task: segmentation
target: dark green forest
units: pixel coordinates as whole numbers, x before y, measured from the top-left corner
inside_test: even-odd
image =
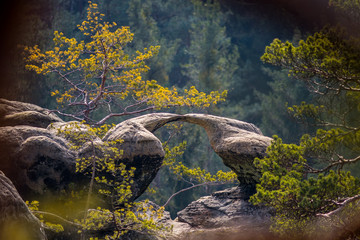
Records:
[[[135,34],[134,49],[150,45],[161,45],[160,54],[149,63],[151,70],[146,77],[167,85],[181,87],[194,85],[203,91],[229,89],[227,102],[215,109],[207,110],[213,113],[251,122],[261,127],[266,135],[278,134],[285,139],[296,139],[296,134],[288,134],[281,124],[276,124],[276,119],[271,119],[265,111],[274,112],[268,108],[272,106],[281,114],[280,106],[273,106],[266,97],[278,98],[278,104],[283,105],[287,102],[291,105],[307,98],[306,91],[301,92],[301,86],[295,88],[295,94],[285,94],[279,83],[273,83],[280,78],[278,73],[268,65],[263,64],[260,59],[266,46],[275,38],[296,41],[307,34],[316,31],[329,22],[334,21],[326,1],[316,1],[312,4],[295,0],[293,4],[280,1],[226,1],[197,3],[196,1],[185,1],[179,5],[172,1],[101,1],[100,8],[110,22],[115,21],[121,26],[129,26]],[[50,91],[56,87],[55,81],[25,71],[21,46],[32,46],[36,44],[45,49],[51,46],[54,31],[58,30],[69,36],[79,36],[79,31],[76,26],[84,17],[87,1],[17,1],[9,3],[5,1],[2,8],[4,12],[2,26],[4,33],[2,44],[3,79],[1,83],[1,96],[10,99],[26,101],[50,108],[56,107],[55,99],[50,97]]]
[[[119,26],[129,26],[135,36],[132,47],[137,49],[152,45],[161,45],[159,55],[149,61],[150,70],[145,78],[153,79],[166,86],[175,86],[179,88],[193,85],[205,92],[228,89],[227,101],[207,110],[198,109],[176,110],[186,112],[202,112],[229,117],[253,123],[261,128],[264,134],[268,136],[276,134],[288,142],[296,142],[305,130],[304,126],[298,124],[287,112],[287,107],[312,98],[302,83],[291,78],[282,70],[263,63],[260,59],[266,46],[275,38],[296,42],[304,36],[336,21],[333,9],[329,8],[327,1],[294,1],[287,3],[283,1],[203,1],[147,0],[110,1],[110,0],[99,1],[99,8],[110,22],[117,22]],[[80,36],[76,26],[86,15],[87,1],[63,0],[41,1],[6,1],[2,3],[2,26],[3,32],[1,57],[2,61],[1,97],[9,99],[28,102],[52,109],[56,108],[56,101],[49,93],[60,86],[58,81],[50,76],[42,76],[25,70],[25,66],[22,46],[38,45],[44,49],[51,47],[54,30],[58,30],[69,36]],[[186,164],[203,167],[213,172],[224,167],[207,142],[206,134],[199,128],[187,126],[174,142],[188,141],[188,146],[183,157]],[[169,181],[167,174],[157,176],[154,186]],[[171,204],[181,210],[187,203],[180,197]],[[161,201],[165,201],[169,190],[161,186],[159,196],[166,196]],[[180,189],[185,186],[180,182],[174,182],[172,188]],[[189,193],[186,198],[192,201],[199,193]],[[201,190],[202,194],[211,193],[213,189],[207,191]],[[168,132],[161,133],[166,140]],[[115,119],[116,124],[122,119]]]
[[[99,8],[105,14],[108,21],[130,27],[135,36],[132,46],[135,50],[151,45],[161,45],[160,54],[149,62],[150,70],[145,78],[154,79],[166,86],[186,87],[193,85],[205,92],[228,89],[227,101],[207,110],[200,109],[176,110],[184,113],[191,112],[202,112],[229,117],[253,123],[261,128],[265,135],[277,134],[288,141],[296,141],[303,131],[287,114],[286,103],[292,105],[308,98],[308,94],[302,85],[287,77],[287,74],[262,63],[260,59],[266,46],[276,37],[286,40],[297,40],[304,34],[321,27],[325,22],[318,22],[319,18],[312,16],[303,16],[296,12],[296,4],[293,6],[279,2],[243,1],[180,1],[175,0],[165,1],[142,0],[112,1],[99,1]],[[25,70],[21,46],[32,46],[36,44],[45,49],[51,47],[54,30],[58,30],[69,36],[80,36],[76,26],[86,15],[87,1],[77,1],[71,0],[53,1],[23,1],[3,3],[3,29],[5,33],[2,45],[2,76],[0,97],[34,103],[50,109],[56,108],[56,99],[50,96],[50,92],[59,87],[58,81],[50,76],[42,76]],[[213,172],[226,168],[210,147],[205,132],[198,127],[187,125],[173,142],[188,141],[188,146],[183,156],[183,162],[191,166],[199,166]],[[167,172],[156,177],[154,184],[162,198],[157,202],[165,202],[170,193],[185,187],[186,183],[179,182],[171,178]],[[170,202],[170,210],[174,214],[200,195],[211,193],[215,188],[192,190]],[[173,183],[166,188],[160,183],[169,181]],[[168,133],[163,131],[163,139],[167,139]],[[114,123],[121,122],[117,118]],[[325,20],[328,13],[324,12]],[[289,92],[290,87],[294,92]]]
[[[349,9],[338,7],[341,2],[324,0],[306,1],[296,0],[292,1],[240,0],[104,0],[96,1],[99,5],[99,11],[105,14],[105,21],[115,22],[120,26],[129,26],[134,35],[134,40],[130,45],[130,52],[152,45],[161,46],[158,55],[146,62],[150,69],[143,78],[154,80],[166,87],[186,88],[193,86],[204,92],[229,90],[226,101],[209,108],[170,108],[165,111],[177,113],[206,113],[236,119],[256,124],[266,136],[278,135],[284,143],[305,146],[315,146],[314,139],[300,139],[305,133],[319,137],[316,133],[318,126],[333,127],[319,118],[342,122],[330,114],[338,110],[343,113],[346,106],[350,109],[346,118],[350,124],[342,127],[357,126],[358,112],[350,107],[360,98],[350,97],[340,89],[336,99],[331,95],[320,95],[308,89],[313,82],[303,80],[321,77],[328,79],[332,77],[306,71],[312,68],[311,64],[303,66],[309,56],[295,55],[300,51],[306,52],[306,48],[294,50],[298,46],[303,46],[298,41],[313,36],[323,39],[315,34],[336,27],[343,29],[345,38],[359,37],[359,23]],[[56,29],[64,34],[83,40],[77,25],[85,18],[88,5],[87,0],[19,0],[17,1],[2,1],[1,6],[1,64],[0,97],[8,99],[33,103],[45,108],[55,109],[57,105],[55,98],[51,97],[51,92],[62,87],[55,77],[50,75],[43,76],[26,70],[23,51],[24,47],[37,45],[42,49],[53,48],[53,34]],[[206,134],[200,127],[185,125],[180,131],[175,133],[170,129],[157,132],[158,136],[165,142],[171,135],[171,147],[186,140],[188,145],[182,157],[182,162],[188,166],[205,168],[213,173],[221,169],[227,170],[221,160],[214,152],[208,142]],[[151,187],[158,193],[146,193],[142,197],[163,204],[172,193],[187,187],[186,183],[176,180],[165,168],[160,170]],[[225,187],[206,187],[186,192],[173,199],[166,209],[174,216],[177,211],[187,206],[191,201]],[[356,143],[349,143],[351,149],[344,154],[349,158],[357,154]],[[267,202],[271,206],[278,206],[267,199],[262,199],[266,191],[264,187],[263,196],[257,195],[254,202]],[[326,70],[343,67],[343,65],[334,66],[324,61]],[[310,154],[310,161],[314,161],[315,166],[326,166],[316,162],[317,156]],[[359,65],[348,65],[343,68],[352,73],[351,67],[358,70]],[[332,110],[320,113],[315,104]],[[111,119],[108,123],[118,123],[127,117]],[[359,172],[356,165],[350,168],[356,176]],[[259,167],[266,172],[267,167],[258,163]],[[289,48],[289,52],[280,52],[285,47]],[[341,46],[348,44],[337,39]],[[355,43],[353,52],[359,51]],[[332,146],[331,150],[344,148]],[[307,43],[311,49],[311,40]],[[329,145],[325,155],[330,151]],[[354,88],[351,82],[350,91]],[[277,158],[270,154],[269,158]]]

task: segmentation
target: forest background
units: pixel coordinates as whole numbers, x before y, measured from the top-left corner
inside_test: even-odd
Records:
[[[266,46],[276,38],[296,43],[301,39],[329,24],[342,23],[343,16],[337,14],[328,4],[327,0],[309,1],[293,1],[227,0],[211,1],[189,0],[185,1],[171,0],[98,0],[100,12],[104,12],[108,22],[116,22],[120,26],[129,26],[135,37],[131,46],[134,50],[153,45],[161,45],[159,55],[147,62],[151,69],[144,79],[154,79],[164,86],[182,88],[194,85],[201,91],[228,90],[228,100],[210,109],[168,109],[177,113],[202,112],[247,121],[259,126],[265,135],[270,136],[276,134],[286,142],[296,142],[303,133],[312,131],[311,127],[298,124],[287,112],[287,107],[305,100],[309,103],[316,101],[303,84],[289,77],[287,72],[262,63],[260,59]],[[56,78],[37,75],[26,70],[21,46],[39,45],[41,49],[47,49],[51,47],[54,30],[59,30],[66,35],[82,39],[76,25],[85,17],[88,4],[86,0],[35,0],[23,1],[1,1],[1,28],[3,33],[1,40],[1,64],[0,97],[15,100],[33,103],[49,109],[56,109],[56,99],[51,97],[51,91],[60,87]],[[193,167],[199,166],[213,172],[226,168],[220,159],[212,150],[205,133],[200,127],[185,125],[181,132],[173,140],[176,144],[185,140],[189,143],[182,160],[187,165]],[[172,178],[163,168],[151,186],[157,190],[157,194],[148,194],[144,196],[160,204],[164,203],[171,194],[185,187],[186,183],[180,182]],[[172,215],[199,197],[213,192],[217,188],[209,187],[182,193],[168,205]],[[158,136],[166,140],[170,134],[164,129]],[[123,120],[118,118],[112,121],[117,123]]]

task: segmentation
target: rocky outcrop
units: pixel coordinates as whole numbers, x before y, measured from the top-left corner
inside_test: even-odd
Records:
[[[263,157],[271,139],[262,135],[261,131],[252,124],[232,119],[203,114],[187,114],[183,115],[164,113],[153,113],[130,119],[119,124],[108,132],[103,139],[96,139],[98,144],[116,139],[123,139],[124,143],[119,148],[123,149],[124,154],[122,160],[129,168],[136,167],[133,191],[135,198],[142,194],[155,176],[162,163],[164,152],[161,142],[152,133],[167,123],[177,121],[183,121],[199,125],[205,129],[212,147],[217,154],[221,157],[225,165],[231,168],[238,176],[242,189],[248,189],[248,196],[252,191],[258,179],[258,173],[252,164],[255,157]],[[32,104],[10,101],[0,99],[0,168],[10,177],[21,192],[29,190],[42,194],[48,188],[62,189],[69,181],[73,180],[72,176],[75,168],[75,159],[82,154],[81,150],[75,153],[69,149],[69,141],[65,137],[58,133],[57,129],[67,124],[48,110]],[[51,122],[53,127],[47,127]],[[86,131],[86,127],[82,129]]]
[[[235,188],[228,189],[214,193],[210,196],[203,197],[193,202],[177,214],[179,222],[184,222],[193,227],[202,228],[214,228],[235,226],[239,226],[239,224],[246,229],[252,228],[253,229],[265,229],[270,216],[270,214],[268,210],[254,206],[244,199],[245,196],[243,194],[240,187],[233,187]]]
[[[240,187],[227,192],[216,193],[211,196],[202,198],[191,204],[179,214],[179,219],[173,223],[178,229],[197,228],[217,228],[231,225],[238,221],[242,222],[247,226],[256,226],[257,220],[253,215],[257,210],[249,205],[246,200],[252,192],[258,179],[258,173],[253,164],[254,157],[263,157],[271,139],[262,135],[261,131],[252,124],[232,119],[204,114],[187,114],[183,115],[164,113],[153,113],[130,119],[120,123],[108,131],[102,139],[95,137],[91,141],[96,144],[102,144],[106,141],[121,139],[124,141],[117,147],[123,150],[123,154],[118,161],[124,162],[128,169],[135,167],[135,174],[132,189],[132,201],[143,193],[156,175],[162,164],[164,153],[161,141],[152,133],[167,123],[177,121],[183,121],[202,126],[207,133],[211,145],[214,150],[222,159],[225,165],[229,167],[237,174],[240,181]],[[89,151],[89,145],[85,144],[78,151],[71,151],[69,138],[57,131],[72,123],[66,123],[46,109],[30,104],[9,101],[0,99],[0,167],[10,178],[21,193],[30,192],[38,194],[65,189],[70,182],[77,181],[78,177],[75,171],[75,159],[85,156]],[[88,131],[86,126],[81,124],[80,128],[74,131]]]
[[[47,125],[54,122],[63,122],[57,116],[52,114],[47,110],[31,104],[9,101],[0,99],[0,107],[1,111],[0,124],[0,169],[12,180],[18,191],[22,194],[43,194],[46,190],[55,189],[63,189],[73,178],[75,170],[75,154],[69,150],[65,139],[57,136],[46,129]]]
[[[22,125],[35,127],[46,128],[50,123],[57,122],[63,122],[60,118],[49,110],[45,109],[33,104],[14,101],[4,100],[6,99],[0,99],[0,126],[13,126]]]
[[[178,218],[174,221],[168,217],[163,221],[174,226],[168,239],[234,239],[238,240],[253,239],[272,239],[272,235],[267,231],[270,213],[265,209],[254,207],[248,202],[248,198],[252,193],[259,176],[253,165],[254,157],[263,157],[272,139],[262,135],[261,131],[252,124],[232,119],[203,114],[187,114],[183,115],[164,113],[154,113],[130,119],[119,124],[110,130],[103,139],[96,137],[91,140],[97,144],[123,138],[123,143],[117,146],[125,152],[118,161],[124,162],[128,168],[136,167],[133,188],[133,200],[142,194],[155,176],[162,163],[164,152],[161,142],[152,133],[169,122],[182,121],[196,124],[204,128],[214,151],[221,157],[225,165],[231,168],[237,175],[240,182],[239,187],[218,192],[195,201],[178,213]],[[45,239],[40,222],[31,214],[20,196],[25,193],[41,194],[66,189],[69,183],[80,180],[75,172],[75,159],[87,155],[88,145],[75,152],[70,149],[69,139],[56,131],[68,124],[46,109],[31,104],[9,101],[0,98],[0,239],[11,239],[5,234],[13,234],[13,230],[20,234],[26,234],[34,239]],[[358,217],[360,201],[360,196],[354,196],[336,210],[328,214],[320,215],[309,225],[309,229],[316,227],[324,230],[313,232],[308,239],[342,239],[360,232]],[[88,131],[86,126],[82,126],[79,131]]]
[[[246,197],[240,187],[232,188],[216,192],[209,196],[203,197],[191,203],[184,209],[177,214],[176,223],[183,223],[182,225],[174,224],[174,235],[179,239],[231,239],[232,236],[235,239],[255,239],[254,236],[258,239],[268,238],[273,235],[269,232],[270,220],[271,214],[268,209],[254,206],[244,199]],[[190,227],[184,227],[184,223]],[[251,236],[253,238],[246,238]]]
[[[237,174],[244,193],[244,195],[246,191],[248,196],[252,194],[259,179],[259,174],[253,164],[254,158],[265,156],[266,149],[270,144],[271,138],[264,136],[258,128],[252,124],[237,120],[205,114],[189,114],[181,115],[165,113],[156,113],[152,114],[149,114],[127,120],[133,123],[142,126],[151,132],[155,131],[167,123],[177,121],[183,121],[199,125],[204,128],[207,133],[211,145],[214,150],[222,159],[224,164],[233,170]],[[120,124],[116,127],[119,128]]]
[[[25,103],[0,99],[0,168],[14,183],[19,192],[23,195],[41,195],[47,192],[57,192],[67,187],[70,182],[77,181],[83,177],[75,173],[75,159],[85,156],[88,150],[85,146],[78,151],[74,152],[69,148],[70,142],[68,138],[57,131],[70,123],[63,121],[48,110],[32,104]],[[124,141],[119,148],[125,151],[122,160],[127,166],[127,168],[136,167],[133,188],[133,200],[142,194],[155,176],[162,163],[164,152],[161,143],[155,136],[142,126],[133,121],[125,121],[109,132],[104,139],[92,139],[98,144],[103,144],[103,141],[118,139],[123,139]],[[83,125],[79,131],[87,131],[87,127]]]
[[[133,199],[135,199],[144,192],[155,177],[163,162],[163,159],[165,154],[160,140],[140,124],[130,119],[119,124],[108,132],[104,137],[102,141],[112,141],[118,139],[122,139],[123,143],[119,144],[118,148],[122,149],[123,153],[121,161],[126,165],[127,169],[135,168],[134,177],[134,182],[132,186]]]
[[[360,196],[358,195],[352,197],[347,200],[335,210],[325,214],[319,214],[310,221],[303,225],[301,231],[289,232],[285,235],[279,235],[270,231],[271,219],[273,213],[270,208],[260,207],[253,205],[244,199],[243,191],[239,187],[235,187],[225,190],[216,192],[211,195],[203,197],[191,203],[184,209],[176,214],[179,216],[174,220],[168,220],[169,224],[173,224],[173,230],[168,239],[179,240],[194,240],[198,239],[217,240],[227,239],[232,240],[251,240],[255,239],[278,240],[309,240],[318,239],[329,240],[352,239],[358,239],[360,231]]]
[[[252,163],[254,158],[264,156],[266,148],[270,143],[271,139],[262,135],[261,131],[252,124],[232,119],[203,114],[191,114],[181,115],[165,113],[156,113],[133,118],[120,123],[113,128],[102,139],[95,137],[90,141],[101,145],[106,141],[121,139],[124,141],[117,146],[124,151],[120,161],[126,164],[128,169],[135,167],[134,182],[132,186],[133,200],[143,193],[156,175],[162,164],[164,153],[161,141],[152,133],[167,123],[177,121],[183,121],[199,125],[204,128],[207,133],[211,145],[214,150],[222,159],[225,165],[229,167],[237,173],[242,187],[215,193],[211,196],[204,197],[190,204],[187,208],[180,212],[177,220],[173,221],[168,217],[165,222],[174,226],[172,237],[185,236],[190,237],[205,233],[201,229],[219,229],[228,228],[235,229],[234,225],[241,223],[241,228],[257,231],[263,227],[268,217],[267,213],[259,210],[249,204],[246,200],[258,179],[257,172]],[[89,153],[88,145],[84,144],[82,148],[75,152],[70,149],[70,139],[58,131],[71,123],[64,122],[50,111],[31,104],[9,101],[0,99],[0,167],[13,181],[20,192],[41,194],[65,189],[69,183],[80,179],[75,172],[75,159],[85,156]],[[80,127],[72,131],[88,131],[87,126],[77,123]]]
[[[32,214],[12,183],[4,174],[1,170],[0,172],[0,239],[18,239],[41,240],[45,240],[46,236],[42,225],[40,221]]]

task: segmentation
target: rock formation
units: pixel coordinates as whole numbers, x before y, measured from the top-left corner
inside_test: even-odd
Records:
[[[110,129],[103,139],[98,138],[92,139],[97,144],[118,139],[123,139],[123,143],[118,146],[124,153],[120,161],[125,163],[127,168],[136,167],[133,187],[133,200],[143,193],[156,175],[162,164],[164,153],[161,141],[152,133],[167,123],[177,121],[182,121],[198,125],[204,128],[207,133],[210,143],[215,152],[221,157],[225,165],[231,168],[237,175],[240,182],[240,187],[232,190],[216,193],[212,196],[199,199],[180,212],[177,221],[168,220],[175,226],[173,231],[184,234],[184,229],[189,229],[221,227],[231,225],[240,221],[247,228],[255,229],[261,221],[251,215],[258,211],[246,201],[253,190],[258,179],[258,173],[253,164],[254,157],[263,157],[271,139],[262,135],[261,131],[252,124],[232,119],[203,114],[187,114],[183,115],[164,113],[153,113],[130,119],[122,122]],[[9,101],[0,99],[0,168],[12,181],[21,194],[29,192],[40,195],[44,193],[66,189],[68,184],[78,180],[79,176],[75,172],[75,163],[77,158],[86,154],[86,146],[75,152],[70,149],[70,141],[62,134],[56,130],[68,124],[46,109],[31,104]],[[86,125],[79,131],[87,131]],[[260,211],[261,216],[268,216]]]
[[[75,168],[74,162],[75,156],[68,148],[65,140],[57,136],[46,129],[49,124],[55,122],[62,122],[62,120],[48,110],[44,109],[32,104],[4,100],[0,98],[0,169],[11,179],[18,190],[21,194],[28,193],[42,194],[47,189],[59,189],[64,188],[67,183],[66,178],[70,180]]]
[[[263,209],[254,206],[244,199],[244,196],[239,186],[221,191],[215,192],[210,196],[201,197],[201,198],[191,203],[184,209],[178,213],[178,221],[188,223],[191,227],[202,228],[217,228],[226,226],[228,227],[240,225],[246,229],[258,229],[265,230],[269,221],[269,217],[271,216],[267,209]]]
[[[163,162],[163,159],[165,154],[160,140],[140,124],[130,119],[119,124],[108,132],[103,139],[103,141],[110,141],[118,139],[123,139],[123,143],[118,146],[119,148],[123,150],[122,161],[126,165],[128,169],[135,167],[134,178],[134,183],[132,187],[133,199],[135,199],[144,192],[155,177]]]
[[[64,122],[60,118],[49,110],[45,109],[33,104],[14,101],[9,101],[4,99],[0,99],[0,127],[5,126],[13,126],[22,125],[42,128],[46,128],[50,123],[57,122]]]
[[[41,222],[30,212],[27,206],[23,200],[20,196],[15,187],[9,179],[0,170],[0,239],[18,239],[41,240],[45,240],[46,238]]]
[[[99,144],[103,141],[118,139],[123,139],[124,143],[119,147],[124,150],[123,161],[130,167],[136,167],[133,192],[135,198],[142,194],[155,176],[162,163],[164,152],[160,141],[152,133],[167,123],[177,121],[183,121],[199,125],[204,128],[208,135],[212,148],[222,158],[225,165],[229,167],[238,175],[243,191],[252,190],[258,179],[258,174],[252,163],[254,158],[264,156],[266,148],[270,143],[271,139],[262,135],[260,130],[253,125],[248,123],[232,119],[203,114],[191,114],[181,115],[165,113],[153,113],[130,119],[122,122],[108,132],[103,139],[96,139]],[[74,180],[75,160],[82,151],[74,152],[69,149],[69,141],[57,133],[57,128],[67,124],[48,110],[32,104],[10,101],[0,99],[0,169],[4,171],[6,175],[10,177],[20,192],[30,191],[41,194],[47,189],[64,189],[69,181]],[[47,127],[50,123],[54,123],[52,128]]]
[[[203,114],[187,114],[183,115],[164,113],[153,113],[130,119],[120,123],[109,131],[103,139],[96,137],[92,140],[98,144],[102,144],[106,141],[121,139],[125,140],[118,147],[125,150],[121,160],[129,167],[136,167],[133,188],[133,200],[141,195],[154,178],[162,163],[164,152],[160,141],[152,133],[169,122],[182,121],[200,125],[207,133],[212,148],[222,159],[225,165],[231,168],[237,175],[240,182],[240,186],[200,198],[178,213],[178,218],[172,221],[168,214],[163,221],[174,226],[170,239],[234,239],[238,240],[253,239],[269,239],[273,237],[268,231],[270,211],[252,206],[248,201],[258,180],[258,173],[253,164],[253,158],[263,156],[272,139],[262,135],[261,131],[252,124],[232,119]],[[82,180],[75,172],[75,160],[88,152],[86,146],[75,152],[70,149],[70,141],[56,130],[68,124],[48,110],[32,104],[9,101],[0,98],[0,239],[10,239],[5,234],[25,234],[33,239],[45,239],[41,223],[29,210],[20,196],[29,193],[37,195],[66,189],[69,183]],[[356,196],[350,201],[331,213],[318,217],[310,227],[321,226],[322,231],[317,231],[308,239],[338,239],[353,233],[358,233],[360,224],[358,220],[360,197]],[[80,131],[87,131],[87,127],[83,126]]]
[[[254,206],[244,199],[247,197],[239,187],[235,187],[226,190],[215,192],[210,196],[205,196],[191,203],[184,209],[178,213],[178,217],[173,222],[174,239],[206,239],[210,240],[231,239],[241,240],[260,239],[272,239],[273,235],[269,232],[270,220],[271,214],[267,208],[262,208]]]
[[[166,113],[156,113],[145,115],[128,120],[118,125],[113,131],[116,129],[120,129],[125,122],[129,122],[142,126],[151,132],[155,131],[167,123],[177,121],[181,121],[196,124],[204,128],[207,133],[211,145],[214,150],[222,159],[224,164],[233,170],[238,176],[242,191],[247,192],[247,195],[251,195],[254,191],[255,185],[258,181],[259,175],[253,164],[254,157],[264,157],[266,149],[270,144],[271,138],[264,136],[258,128],[252,124],[237,120],[205,114],[189,114],[181,115]]]

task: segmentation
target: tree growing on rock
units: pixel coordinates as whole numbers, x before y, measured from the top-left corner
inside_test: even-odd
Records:
[[[296,45],[276,39],[266,48],[265,53],[262,57],[263,61],[288,70],[291,76],[305,82],[314,93],[321,96],[318,105],[304,103],[289,108],[289,112],[299,121],[314,124],[319,128],[314,136],[307,134],[302,136],[299,144],[285,144],[276,136],[267,151],[268,156],[263,159],[257,159],[254,164],[260,169],[262,176],[260,182],[257,186],[257,193],[250,198],[254,204],[264,204],[276,210],[274,229],[288,237],[292,234],[294,238],[309,239],[320,232],[322,239],[343,239],[359,237],[360,226],[355,216],[359,213],[360,181],[356,167],[360,159],[359,150],[360,123],[358,119],[359,114],[360,68],[360,46],[357,38],[338,28],[326,28],[321,31],[309,36]],[[356,1],[329,1],[344,11],[359,12],[360,6]],[[356,14],[352,16],[359,20]],[[326,228],[324,232],[320,227]]]
[[[98,5],[90,2],[87,14],[87,19],[78,26],[85,40],[79,41],[74,38],[69,38],[59,31],[54,31],[54,49],[43,52],[37,46],[31,47],[25,47],[27,68],[39,74],[56,74],[64,84],[62,89],[53,90],[52,95],[56,96],[59,107],[55,112],[85,123],[71,124],[64,128],[59,128],[59,134],[64,135],[70,140],[72,150],[77,151],[87,151],[87,155],[77,159],[76,171],[90,176],[90,180],[85,207],[84,217],[73,224],[81,233],[81,239],[91,237],[91,233],[98,231],[105,233],[106,239],[117,239],[128,231],[156,231],[164,227],[154,222],[154,216],[161,217],[162,207],[158,211],[150,207],[145,207],[135,204],[129,200],[132,194],[130,187],[134,169],[127,169],[123,163],[118,161],[121,157],[121,151],[117,148],[120,142],[108,142],[100,147],[96,142],[107,127],[104,123],[111,118],[143,113],[147,111],[179,106],[207,107],[225,99],[226,91],[220,93],[215,91],[208,94],[198,91],[194,86],[184,90],[181,95],[175,87],[171,89],[160,85],[154,80],[142,80],[142,74],[150,70],[145,61],[156,55],[159,50],[160,46],[151,46],[140,51],[135,51],[129,47],[134,37],[128,26],[116,28],[116,23],[109,23],[102,20],[103,16],[97,9]],[[234,173],[227,174],[222,172],[215,178],[206,174],[206,172],[199,169],[193,170],[180,165],[183,168],[178,170],[178,174],[185,172],[192,177],[206,175],[206,179],[200,179],[200,182],[215,182],[223,180],[227,182],[236,178]],[[95,194],[95,188],[107,201],[104,207],[94,209],[91,199]],[[168,166],[172,163],[173,168],[180,168],[171,161],[167,161]]]
[[[27,68],[39,74],[45,74],[56,73],[65,85],[63,89],[53,90],[52,95],[56,97],[60,107],[56,112],[62,115],[70,117],[80,121],[84,120],[88,123],[98,125],[104,124],[109,118],[141,113],[148,111],[176,106],[186,106],[207,107],[225,99],[226,91],[220,93],[216,91],[207,94],[200,92],[194,87],[184,90],[184,95],[180,94],[176,88],[169,89],[160,85],[154,80],[143,80],[141,75],[150,69],[144,62],[158,53],[160,46],[151,46],[140,51],[133,51],[129,46],[134,36],[128,27],[116,27],[116,23],[109,23],[102,20],[104,15],[97,11],[97,4],[90,2],[86,19],[78,27],[86,40],[78,42],[75,38],[67,38],[62,32],[54,31],[54,49],[43,52],[37,46],[31,47],[25,47],[27,64]],[[94,114],[101,111],[101,116]]]

